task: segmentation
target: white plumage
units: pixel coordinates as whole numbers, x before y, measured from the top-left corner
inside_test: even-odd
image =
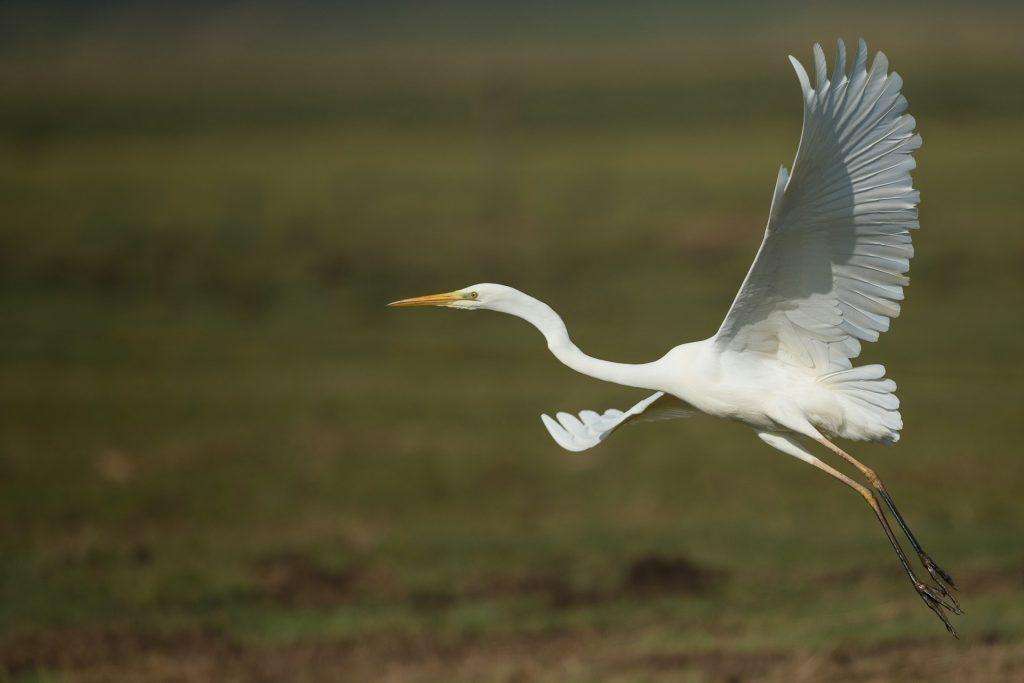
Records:
[[[815,46],[817,86],[812,90],[802,65],[791,57],[804,94],[804,125],[791,176],[781,167],[777,180],[764,241],[747,276],[716,337],[721,346],[772,353],[792,363],[822,371],[847,369],[860,352],[860,341],[875,341],[889,326],[889,319],[898,316],[912,250],[910,230],[918,227],[917,206],[919,195],[912,187],[910,172],[916,165],[911,154],[922,144],[912,116],[904,114],[908,103],[899,91],[903,81],[897,73],[887,74],[887,58],[879,51],[869,72],[866,68],[866,44],[861,41],[850,78],[843,71],[844,49],[841,43],[833,80],[825,78],[825,58],[820,46]]]
[[[862,40],[847,74],[845,46],[839,40],[836,63],[830,79],[822,47],[814,45],[814,87],[802,65],[790,56],[803,93],[803,128],[791,173],[781,166],[775,182],[765,234],[757,254],[719,330],[710,339],[678,345],[658,360],[642,364],[615,363],[587,356],[572,341],[563,321],[548,305],[509,286],[484,283],[452,292],[393,302],[400,306],[428,305],[500,311],[527,320],[543,334],[552,353],[568,367],[601,380],[657,391],[626,411],[557,413],[556,420],[542,414],[542,421],[557,444],[573,452],[594,447],[623,425],[646,420],[679,418],[699,412],[742,422],[754,428],[764,442],[823,470],[857,490],[871,504],[919,594],[952,632],[942,609],[959,610],[945,586],[953,581],[924,553],[876,474],[830,441],[827,436],[895,443],[903,426],[895,382],[886,378],[884,365],[852,366],[864,341],[876,341],[899,313],[913,251],[910,230],[918,228],[918,192],[912,187],[913,153],[922,143],[901,91],[902,77],[888,71],[888,59],[879,51],[868,68],[866,44]],[[937,587],[921,583],[913,573],[879,505],[880,498],[896,518]],[[805,440],[818,442],[857,468],[875,490],[877,495],[812,455]]]
[[[641,401],[626,411],[608,409],[602,415],[590,410],[582,410],[577,417],[569,413],[561,412],[556,414],[557,421],[546,415],[542,415],[542,421],[557,444],[567,450],[576,452],[586,450],[596,445],[605,439],[614,431],[623,425],[631,423],[674,419],[692,416],[695,412],[676,397],[659,391]]]
[[[799,396],[800,407],[814,426],[841,437],[895,443],[903,426],[894,382],[884,379],[884,366],[876,365],[853,369],[850,361],[861,353],[861,341],[875,341],[899,313],[913,249],[909,230],[918,228],[917,196],[909,172],[916,166],[911,153],[922,145],[900,89],[903,81],[897,73],[888,73],[887,57],[879,51],[868,70],[866,43],[861,41],[849,76],[845,70],[845,47],[840,40],[832,78],[828,80],[824,53],[819,45],[814,46],[816,84],[813,89],[801,63],[790,56],[802,89],[804,104],[803,129],[791,175],[781,166],[775,184],[765,236],[750,269],[712,344],[722,354],[747,354],[761,362],[780,365],[772,376],[800,386],[809,375],[832,396],[809,389]],[[581,440],[567,441],[558,424],[545,416],[544,423],[559,445],[578,451]],[[754,419],[754,427],[772,427],[763,418]],[[808,397],[820,405],[806,405]]]

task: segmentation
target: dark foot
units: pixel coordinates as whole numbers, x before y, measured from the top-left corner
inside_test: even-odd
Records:
[[[945,608],[957,614],[963,613],[958,608],[954,609],[954,607],[943,600],[941,594],[930,586],[919,582],[914,584],[917,591],[928,608],[932,610],[943,623],[948,632],[959,639],[959,635],[949,621],[944,611]]]
[[[955,614],[959,615],[963,614],[962,610],[956,605],[947,599],[947,594],[940,588],[919,582],[914,583],[915,588],[925,601],[936,605],[946,609]]]
[[[948,631],[955,637],[960,638],[946,616],[946,610],[954,614],[963,613],[956,601],[945,587],[942,578],[949,576],[931,560],[916,541],[906,524],[899,515],[887,494],[879,491],[890,510],[899,522],[919,557],[931,576],[935,579],[937,586],[934,587],[924,583],[916,576],[877,499],[872,497],[869,501],[902,567],[915,589],[926,605],[942,622]]]
[[[921,562],[935,581],[940,585],[945,584],[956,590],[958,588],[952,577],[932,560],[926,553],[922,552],[920,555]]]
[[[934,581],[939,591],[942,595],[952,606],[951,610],[956,614],[964,614],[955,596],[947,589],[947,585],[955,590],[956,586],[953,582],[951,577],[937,565],[934,562],[927,554],[921,553],[920,558],[922,563]]]
[[[957,607],[954,611],[958,614],[962,613],[955,598],[947,589],[947,586],[957,591],[957,587],[952,577],[944,570],[925,552],[896,506],[894,501],[879,480],[876,485],[878,491],[886,505],[907,537],[923,565],[943,595]]]

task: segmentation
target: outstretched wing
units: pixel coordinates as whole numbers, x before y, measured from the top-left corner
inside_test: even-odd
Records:
[[[616,409],[608,409],[602,414],[587,410],[581,411],[578,418],[570,413],[560,412],[556,414],[557,421],[545,414],[541,414],[542,421],[557,444],[568,450],[577,452],[589,449],[601,442],[620,426],[634,422],[655,421],[689,417],[696,412],[689,405],[675,397],[661,392],[657,392],[624,412]]]
[[[802,88],[804,101],[803,129],[791,175],[782,166],[777,179],[764,241],[714,341],[720,348],[768,354],[821,373],[851,368],[850,359],[859,356],[862,341],[875,341],[899,313],[913,249],[909,230],[918,227],[918,192],[912,188],[913,151],[921,145],[913,117],[904,113],[908,103],[901,93],[902,79],[897,73],[888,73],[888,60],[880,51],[867,70],[867,45],[861,39],[850,75],[845,70],[845,47],[840,39],[832,79],[826,76],[826,60],[820,45],[814,45],[816,86],[812,89],[807,73],[798,61],[790,56]]]

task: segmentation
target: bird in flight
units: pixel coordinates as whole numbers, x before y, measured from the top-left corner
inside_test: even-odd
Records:
[[[792,170],[780,166],[772,195],[765,234],[755,258],[720,328],[710,338],[674,347],[658,360],[641,364],[615,363],[586,355],[572,342],[562,318],[544,302],[506,285],[483,283],[450,292],[394,301],[390,306],[430,306],[498,311],[524,319],[540,330],[555,358],[576,371],[604,381],[656,392],[627,410],[585,411],[540,417],[557,444],[572,452],[594,447],[624,424],[705,414],[746,423],[767,444],[829,474],[861,495],[875,516],[917,593],[955,637],[947,612],[963,614],[953,593],[955,582],[923,549],[878,474],[834,443],[834,438],[895,444],[903,425],[895,385],[880,364],[853,366],[863,343],[876,341],[899,313],[913,250],[910,230],[918,228],[919,193],[912,187],[913,152],[921,146],[898,73],[889,72],[887,56],[878,51],[868,67],[866,44],[862,39],[848,72],[845,46],[840,39],[831,77],[821,45],[814,45],[814,85],[801,63],[791,56],[803,97],[803,127]],[[855,468],[865,483],[848,476],[811,453],[815,443]],[[903,532],[932,582],[922,579],[912,565],[888,519],[886,509]]]

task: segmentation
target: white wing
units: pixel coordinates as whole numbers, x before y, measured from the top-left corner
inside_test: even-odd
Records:
[[[661,392],[657,392],[624,412],[616,409],[608,409],[602,414],[587,410],[581,411],[578,418],[570,413],[560,412],[556,414],[557,421],[545,414],[541,414],[542,421],[558,445],[570,451],[582,451],[595,446],[606,438],[620,426],[634,422],[664,420],[689,417],[695,412],[689,405],[675,397]]]
[[[911,153],[922,144],[912,116],[904,114],[908,103],[901,93],[902,79],[896,72],[889,74],[887,57],[878,51],[869,72],[866,67],[867,47],[862,39],[850,75],[845,74],[845,47],[840,40],[832,80],[827,79],[825,56],[819,44],[814,46],[816,85],[813,89],[802,65],[791,56],[804,96],[803,129],[791,176],[783,166],[779,171],[763,243],[715,339],[720,348],[768,354],[822,373],[850,368],[850,360],[859,355],[862,341],[875,341],[899,312],[913,250],[909,230],[918,227],[918,193],[912,186],[910,172],[916,165]]]

